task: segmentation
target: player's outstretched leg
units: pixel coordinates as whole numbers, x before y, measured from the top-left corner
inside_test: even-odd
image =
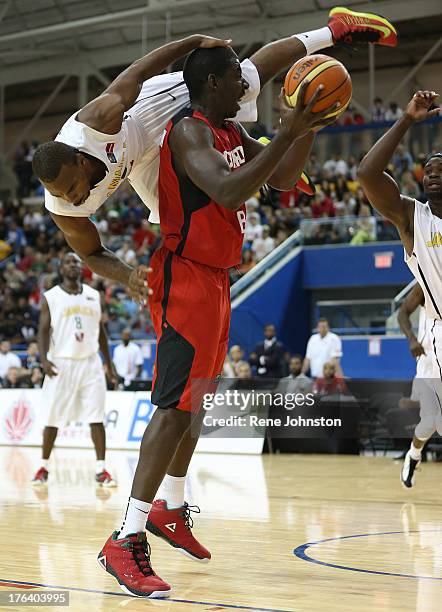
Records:
[[[413,488],[415,476],[415,471],[418,467],[421,461],[421,455],[423,446],[425,445],[426,439],[420,439],[415,436],[408,451],[405,456],[404,463],[402,467],[400,476],[402,484],[407,488]]]
[[[393,25],[386,19],[373,13],[366,13],[353,11],[347,8],[336,7],[330,10],[328,25],[319,29],[298,34],[272,42],[264,46],[251,56],[250,60],[258,70],[261,87],[280,72],[289,67],[295,62],[306,55],[310,55],[337,44],[356,46],[361,43],[371,43],[395,47],[397,43],[397,33]]]
[[[191,506],[184,501],[184,490],[187,471],[196,446],[205,413],[202,411],[194,420],[192,426],[187,430],[182,439],[169,466],[158,493],[157,499],[153,502],[145,528],[151,533],[163,539],[176,549],[190,558],[199,562],[208,562],[211,558],[211,554],[192,534],[193,520],[191,513],[200,513],[199,507],[194,505]]]
[[[40,467],[35,474],[31,482],[35,486],[43,485],[47,483],[49,474],[47,467],[48,463],[58,432],[58,427],[46,426],[43,431],[42,459]]]

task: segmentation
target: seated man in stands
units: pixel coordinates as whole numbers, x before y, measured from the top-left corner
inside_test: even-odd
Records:
[[[314,392],[321,397],[337,395],[349,395],[348,389],[343,378],[336,376],[336,364],[332,361],[327,361],[323,367],[323,377],[317,378],[314,385]]]

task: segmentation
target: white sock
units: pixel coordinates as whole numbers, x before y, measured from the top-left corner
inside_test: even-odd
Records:
[[[159,490],[156,496],[156,499],[164,499],[167,503],[167,507],[170,509],[175,509],[184,505],[184,492],[186,476],[182,477],[176,477],[166,474],[162,482]]]
[[[41,467],[45,468],[46,469],[47,469],[48,463],[49,460],[45,459],[42,459],[41,462]]]
[[[130,497],[128,503],[125,515],[119,533],[119,539],[126,537],[129,534],[144,532],[147,518],[152,505],[151,503],[146,502]]]
[[[410,454],[411,458],[417,461],[421,460],[421,454],[422,448],[418,448],[414,446],[413,442],[412,441],[410,448]]]
[[[318,51],[334,45],[331,30],[327,26],[316,30],[294,35],[294,37],[299,39],[302,42],[306,49],[307,55],[313,54]]]
[[[97,460],[96,463],[96,474],[99,474],[105,470],[105,461],[103,460]]]

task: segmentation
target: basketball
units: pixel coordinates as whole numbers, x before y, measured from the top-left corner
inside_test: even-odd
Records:
[[[324,88],[319,98],[313,106],[313,112],[319,112],[339,101],[341,106],[326,117],[339,116],[347,107],[352,97],[352,84],[350,76],[344,65],[336,59],[320,54],[315,54],[300,59],[291,67],[286,76],[284,86],[287,102],[291,107],[295,107],[300,86],[306,77],[311,81],[306,90],[305,102],[308,102],[316,90],[318,86],[322,84]]]

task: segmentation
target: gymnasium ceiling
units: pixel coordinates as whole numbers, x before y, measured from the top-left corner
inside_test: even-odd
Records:
[[[442,33],[442,0],[380,0],[369,2],[342,0],[43,0],[0,0],[0,83],[10,85],[62,76],[66,74],[77,75],[85,71],[102,77],[113,76],[113,68],[125,66],[143,53],[165,42],[196,32],[232,38],[234,46],[244,56],[265,41],[312,29],[326,24],[328,11],[335,4],[348,5],[357,10],[371,10],[387,16],[399,26],[401,45],[395,50],[388,49],[388,64],[416,63]],[[367,69],[367,54],[363,52],[351,59],[354,69]],[[384,49],[376,50],[377,65],[383,65]],[[442,57],[442,45],[435,57]]]

